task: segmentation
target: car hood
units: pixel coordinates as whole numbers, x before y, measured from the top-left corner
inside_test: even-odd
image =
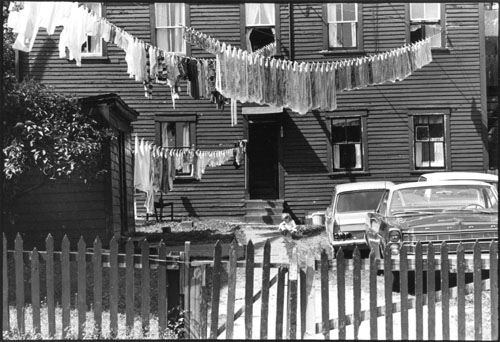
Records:
[[[465,212],[439,213],[423,216],[397,217],[395,219],[400,227],[404,230],[417,232],[418,231],[453,230],[490,229],[497,229],[498,213],[482,213],[466,211]]]
[[[336,213],[335,217],[336,221],[339,226],[341,231],[361,231],[365,230],[365,226],[366,216],[369,211],[359,211],[355,212],[341,213]]]

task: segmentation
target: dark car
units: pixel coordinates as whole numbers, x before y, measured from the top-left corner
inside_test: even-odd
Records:
[[[383,195],[378,207],[375,212],[367,213],[366,228],[366,238],[371,250],[375,252],[378,258],[382,258],[386,248],[390,248],[391,254],[397,257],[402,246],[407,245],[409,253],[413,253],[418,241],[422,242],[424,253],[429,242],[436,246],[446,241],[450,252],[456,251],[456,247],[461,242],[464,246],[466,251],[471,250],[474,243],[478,241],[483,251],[487,251],[492,240],[498,241],[498,196],[494,186],[481,181],[440,181],[436,182],[417,182],[400,184],[393,187]]]

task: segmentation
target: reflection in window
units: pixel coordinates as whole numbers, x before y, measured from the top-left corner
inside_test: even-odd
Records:
[[[271,3],[245,3],[246,42],[248,51],[253,52],[275,41],[275,5]]]
[[[334,4],[328,4],[328,12],[327,16],[328,26],[328,40],[329,48],[354,48],[358,46],[357,36],[358,26],[358,5],[354,3],[336,3]]]
[[[332,134],[333,156],[333,166],[335,170],[358,170],[363,168],[362,157],[362,139],[361,118],[340,118],[338,119],[332,119]]]
[[[156,42],[157,46],[165,51],[174,52],[181,54],[186,54],[186,43],[182,36],[182,28],[185,24],[185,4],[181,3],[155,3]]]
[[[410,3],[410,42],[413,43],[431,36],[431,47],[442,47],[441,31],[442,27],[441,18],[441,3]]]
[[[415,164],[416,168],[430,168],[434,167],[439,168],[444,168],[445,164],[445,142],[444,115],[416,115],[414,118],[414,132]]]

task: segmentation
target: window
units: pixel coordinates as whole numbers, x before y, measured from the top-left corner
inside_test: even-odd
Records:
[[[444,14],[442,12],[440,3],[411,3],[409,8],[410,18],[410,29],[409,38],[411,43],[419,41],[428,37],[431,37],[431,47],[442,47],[445,41],[444,28]]]
[[[186,43],[182,36],[182,27],[186,25],[186,6],[182,3],[155,3],[155,28],[156,46],[166,51],[179,53],[185,55],[186,53]]]
[[[358,4],[354,3],[336,3],[332,4],[326,4],[326,20],[328,49],[356,49],[360,48],[360,32],[358,12]]]
[[[363,169],[362,156],[362,139],[361,118],[340,118],[338,119],[332,119],[332,133],[334,170],[359,170]]]
[[[156,123],[156,140],[157,144],[164,147],[180,149],[185,148],[187,149],[196,147],[196,116],[187,116],[171,117],[165,117],[157,118]],[[177,170],[176,175],[178,177],[193,177],[193,164],[186,164],[181,170]]]
[[[245,31],[246,51],[253,52],[261,48],[274,42],[276,34],[276,17],[275,4],[269,3],[245,3]]]
[[[99,57],[103,56],[103,39],[98,37],[88,36],[87,38],[87,42],[82,45],[82,58],[89,57]],[[101,3],[93,2],[88,3],[83,3],[87,8],[92,11],[99,17],[103,16],[103,7]]]
[[[411,155],[413,159],[412,163],[412,167],[414,171],[423,170],[445,170],[450,168],[450,162],[449,157],[450,153],[448,143],[450,141],[449,132],[449,111],[446,113],[433,112],[423,113],[410,113],[409,127],[412,151]]]

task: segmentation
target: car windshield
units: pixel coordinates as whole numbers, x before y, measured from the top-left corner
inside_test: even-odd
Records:
[[[384,189],[377,189],[373,190],[365,190],[353,192],[348,192],[339,194],[337,203],[336,208],[336,212],[343,213],[343,212],[366,211],[372,211],[376,209],[383,193],[384,193]]]
[[[394,191],[391,201],[390,208],[390,213],[394,214],[420,210],[427,211],[435,209],[440,210],[488,209],[491,208],[498,208],[498,201],[497,197],[493,192],[490,187],[479,185],[433,185],[435,186],[402,189]]]

